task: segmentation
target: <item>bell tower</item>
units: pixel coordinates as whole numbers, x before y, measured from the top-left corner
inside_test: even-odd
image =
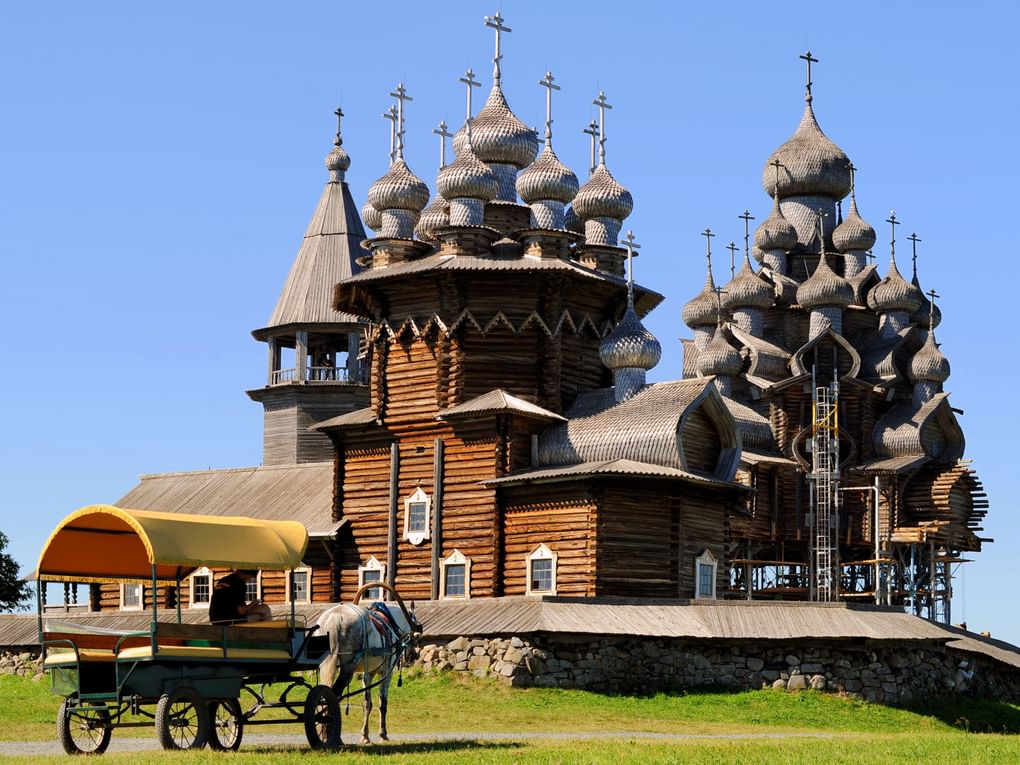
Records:
[[[338,125],[334,145],[325,162],[329,177],[267,326],[253,331],[255,339],[267,343],[268,355],[266,386],[248,391],[250,397],[264,406],[264,465],[279,465],[332,460],[332,445],[326,436],[308,429],[317,422],[367,406],[368,392],[358,352],[364,321],[352,315],[332,310],[333,286],[361,270],[354,259],[362,252],[360,243],[367,237],[344,176],[351,159],[342,146],[341,128],[342,110],[336,109]]]

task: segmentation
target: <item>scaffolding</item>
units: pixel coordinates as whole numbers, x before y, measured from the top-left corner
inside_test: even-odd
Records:
[[[815,601],[833,601],[838,599],[839,583],[835,575],[838,553],[836,539],[840,506],[838,382],[834,381],[828,386],[813,385],[812,418],[812,471],[811,475],[814,510],[813,515],[813,570],[812,594]]]

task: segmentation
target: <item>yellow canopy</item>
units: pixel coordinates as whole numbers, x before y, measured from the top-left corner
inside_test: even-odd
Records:
[[[237,516],[223,517],[123,509],[108,505],[94,505],[77,510],[66,517],[50,535],[40,556],[37,572],[39,580],[67,581],[151,580],[153,564],[159,581],[172,581],[200,566],[284,570],[298,566],[307,546],[308,536],[304,525],[295,521],[269,521]]]

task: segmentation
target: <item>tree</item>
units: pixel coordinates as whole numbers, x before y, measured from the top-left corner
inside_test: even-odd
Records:
[[[0,531],[0,610],[24,609],[32,591],[30,584],[19,577],[19,565],[10,555],[4,552],[8,543],[8,537]]]

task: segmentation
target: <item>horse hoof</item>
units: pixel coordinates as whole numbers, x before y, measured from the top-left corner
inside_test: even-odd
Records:
[[[385,734],[380,734],[380,740],[388,742],[389,740],[388,736]]]
[[[363,745],[368,745],[371,743],[369,738],[366,736],[362,736],[359,742],[359,743]]]

